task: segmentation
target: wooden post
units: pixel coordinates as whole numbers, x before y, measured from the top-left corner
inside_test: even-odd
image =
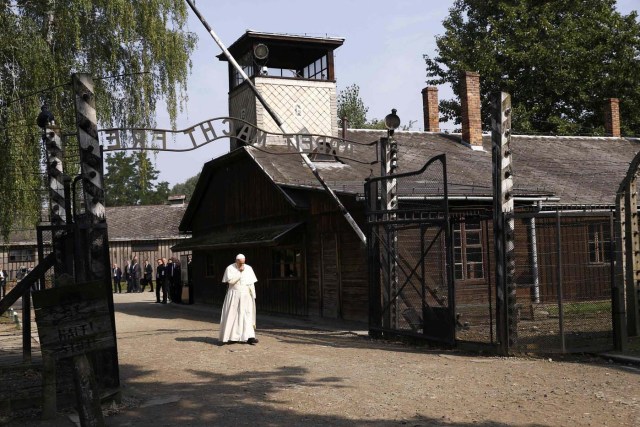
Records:
[[[93,79],[87,74],[74,74],[72,80],[75,99],[77,129],[80,154],[80,163],[87,219],[86,230],[81,238],[76,238],[77,246],[81,252],[79,265],[84,261],[84,268],[78,269],[76,276],[77,281],[100,281],[103,286],[104,294],[110,313],[114,343],[113,347],[106,349],[102,352],[104,357],[99,357],[95,367],[99,372],[103,368],[107,371],[101,377],[101,384],[109,384],[113,386],[119,386],[119,373],[117,347],[115,343],[115,319],[111,284],[107,225],[105,213],[105,202],[103,168],[103,152],[98,140],[96,104]]]
[[[23,362],[27,364],[31,363],[31,316],[31,290],[32,289],[28,288],[22,296],[22,336],[23,358]]]
[[[494,218],[494,236],[496,271],[496,326],[497,336],[501,352],[507,354],[510,348],[517,343],[517,325],[516,292],[513,278],[515,270],[514,235],[514,215],[512,161],[510,146],[511,118],[511,102],[510,95],[504,92],[494,93],[492,100],[492,143]]]
[[[625,190],[625,251],[626,261],[625,263],[626,277],[627,328],[629,336],[637,336],[640,332],[640,323],[638,283],[640,282],[640,240],[638,224],[637,199],[636,171],[634,171],[628,178]]]
[[[384,328],[394,329],[397,327],[398,299],[397,293],[398,289],[397,262],[397,233],[393,224],[383,224],[381,265],[384,307],[387,307],[387,312],[382,314],[384,317]],[[387,178],[380,181],[381,187],[380,193],[381,199],[381,208],[385,213],[382,220],[393,221],[397,215],[393,213],[397,208],[397,197],[396,180],[392,178]],[[394,166],[392,163],[391,148],[392,140],[391,136],[380,138],[379,142],[380,146],[381,172],[381,177],[390,177],[394,172]]]
[[[54,357],[47,351],[42,351],[42,358],[43,365],[42,376],[42,394],[43,398],[42,403],[42,420],[49,420],[55,418],[57,411],[57,398],[56,375],[56,362]]]
[[[380,248],[377,235],[378,226],[372,223],[377,216],[376,211],[379,211],[378,202],[378,181],[367,179],[367,183],[365,184],[367,201],[367,209],[369,212],[367,228],[368,233],[367,244],[369,264],[369,335],[378,338],[381,336],[380,329],[382,325],[381,311],[382,303],[381,277],[380,258]]]
[[[100,403],[100,398],[97,392],[97,386],[93,372],[86,355],[82,354],[73,357],[73,362],[74,382],[76,391],[77,407],[81,424],[82,427],[93,427],[104,426],[104,420]]]
[[[612,318],[614,338],[614,349],[623,352],[626,350],[628,337],[626,324],[624,298],[624,261],[625,257],[624,248],[624,232],[625,224],[624,217],[625,215],[624,202],[619,192],[616,197],[616,211],[615,220],[611,235],[615,237],[615,243],[612,238],[612,251],[615,256],[615,262],[612,258]]]

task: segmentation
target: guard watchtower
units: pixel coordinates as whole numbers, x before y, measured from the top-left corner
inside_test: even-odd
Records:
[[[246,74],[251,78],[258,91],[284,123],[289,132],[337,136],[337,106],[333,51],[344,43],[344,38],[299,36],[258,32],[248,30],[237,40],[228,49]],[[229,63],[229,115],[246,121],[268,132],[280,133],[280,129],[235,68]],[[231,150],[237,148],[241,141],[231,139]],[[218,58],[223,61],[228,61],[222,53]]]

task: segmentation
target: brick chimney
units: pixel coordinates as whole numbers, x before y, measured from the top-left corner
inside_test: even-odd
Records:
[[[461,90],[462,128],[462,137],[463,141],[468,143],[473,147],[482,147],[481,111],[480,102],[480,73],[472,72],[467,71],[462,74]]]
[[[439,118],[438,95],[438,88],[433,86],[427,86],[422,91],[424,123],[424,130],[427,132],[439,132]]]
[[[615,98],[611,98],[606,101],[604,109],[605,129],[605,135],[613,137],[620,137],[620,127],[619,104],[619,99]]]

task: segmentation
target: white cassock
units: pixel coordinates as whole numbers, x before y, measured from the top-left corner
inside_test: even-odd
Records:
[[[255,301],[256,295],[254,283],[258,281],[253,270],[250,266],[244,264],[244,271],[240,272],[235,263],[228,266],[225,271],[222,281],[228,284],[228,289],[223,304],[221,317],[219,338],[221,342],[236,341],[246,341],[250,338],[255,338],[255,330],[256,318]]]

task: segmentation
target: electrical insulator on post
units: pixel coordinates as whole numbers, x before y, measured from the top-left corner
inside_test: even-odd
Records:
[[[57,130],[51,127],[47,127],[44,133],[45,137],[45,147],[48,153],[53,156],[58,157],[61,153],[62,149],[61,140]]]
[[[395,140],[391,139],[389,142],[390,164],[390,170],[393,174],[398,167],[398,148],[397,143]]]

